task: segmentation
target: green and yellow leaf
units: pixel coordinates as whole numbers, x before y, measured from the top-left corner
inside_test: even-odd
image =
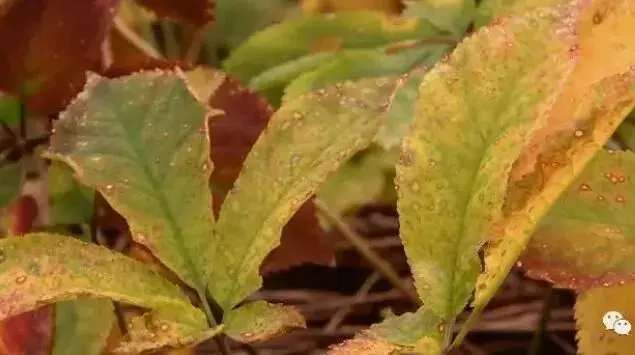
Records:
[[[422,65],[427,66],[433,65],[439,58],[451,48],[454,43],[450,40],[441,40],[437,41],[433,39],[429,41],[423,40],[419,42],[402,43],[403,49],[398,43],[393,47],[389,47],[377,49],[351,49],[335,56],[331,59],[326,60],[313,70],[300,75],[286,87],[283,101],[293,98],[302,93],[315,90],[334,83],[342,81],[398,74],[402,74],[416,66]]]
[[[635,202],[635,190],[631,187],[635,180],[631,176],[635,171],[635,153],[628,151],[607,151],[603,150],[591,161],[555,204],[539,225],[520,260],[522,267],[527,270],[529,275],[552,282],[557,286],[580,290],[600,286],[607,286],[635,281],[635,260],[632,256],[635,252],[635,226],[631,221],[632,207]]]
[[[185,344],[201,341],[212,335],[215,329],[209,329],[203,312],[191,305],[185,294],[177,287],[143,264],[102,247],[79,241],[72,238],[51,234],[32,234],[17,238],[0,239],[0,319],[5,319],[52,303],[77,299],[82,297],[106,298],[141,307],[149,311],[142,316],[145,322],[137,322],[130,332],[130,337],[118,347],[119,351],[141,351],[163,346]]]
[[[0,167],[0,207],[5,207],[19,195],[21,191],[22,173],[23,166],[18,162],[9,162],[5,161]]]
[[[359,150],[365,148],[376,133],[398,80],[390,78],[379,78],[339,84],[301,96],[284,104],[272,117],[265,131],[261,134],[245,160],[243,170],[225,199],[216,224],[217,228],[214,241],[215,252],[208,257],[213,261],[212,274],[208,280],[211,293],[224,310],[230,309],[260,287],[261,280],[258,274],[258,267],[268,252],[278,245],[281,229],[301,205],[311,196],[326,177]]]
[[[60,162],[54,161],[50,166],[48,172],[48,178],[51,209],[51,219],[54,224],[79,224],[88,223],[93,214],[94,190],[77,182],[72,169],[66,165]]]
[[[113,303],[109,300],[103,299],[79,299],[68,301],[58,302],[55,307],[55,325],[53,335],[51,355],[99,355],[102,351],[115,320]]]
[[[372,49],[383,50],[397,42],[408,43],[439,34],[430,24],[414,19],[407,19],[369,11],[355,11],[330,14],[318,14],[282,22],[256,34],[234,51],[224,63],[225,70],[262,93],[272,104],[277,105],[287,84],[301,74],[311,71],[326,61],[342,55],[349,50]],[[348,77],[340,72],[338,79],[352,79],[362,74]],[[367,71],[378,71],[365,65]]]
[[[378,355],[411,354],[442,355],[442,335],[446,330],[438,327],[441,321],[434,313],[421,308],[416,312],[403,314],[399,316],[392,316],[362,332],[353,338],[331,348],[327,355]]]
[[[417,291],[426,308],[448,324],[463,310],[471,295],[481,268],[478,252],[486,240],[487,234],[503,203],[510,168],[534,129],[541,123],[573,66],[570,50],[576,40],[571,24],[574,14],[570,8],[560,8],[547,12],[540,12],[483,29],[461,43],[446,62],[441,62],[427,73],[420,87],[414,120],[402,146],[402,153],[397,166],[398,209],[400,217],[400,234],[413,274]]]
[[[250,343],[264,341],[279,336],[283,335],[296,328],[305,328],[306,324],[302,315],[294,307],[272,304],[262,301],[256,301],[232,310],[227,313],[224,318],[224,333],[236,340],[245,343]]]
[[[537,130],[512,168],[506,202],[501,215],[489,232],[490,239],[488,247],[485,251],[485,271],[479,278],[474,304],[475,308],[471,322],[493,295],[524,248],[538,224],[563,192],[610,137],[635,104],[635,44],[625,32],[635,24],[635,4],[629,1],[612,2],[600,0],[583,6],[576,31],[581,35],[581,41],[576,54],[579,60],[565,88],[551,111],[543,128]],[[596,13],[603,13],[602,21],[598,21]],[[610,33],[610,39],[605,38]]]
[[[404,12],[404,16],[411,17],[420,18],[431,23],[437,28],[450,33],[460,38],[465,32],[474,14],[476,8],[474,0],[406,0],[407,7]]]
[[[207,129],[208,108],[197,100],[187,87],[183,76],[170,72],[155,71],[138,73],[115,79],[107,79],[91,74],[85,89],[61,115],[55,127],[47,157],[67,163],[74,171],[79,181],[98,190],[115,210],[126,218],[135,241],[145,246],[184,281],[202,293],[205,288],[205,274],[212,262],[203,251],[207,249],[213,232],[212,198],[208,183],[212,167],[209,157],[209,143]]]

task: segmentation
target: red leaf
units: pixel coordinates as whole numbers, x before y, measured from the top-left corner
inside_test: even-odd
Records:
[[[10,318],[0,322],[0,354],[5,355],[33,355],[48,354],[51,347],[53,314],[51,305]],[[12,220],[11,235],[18,236],[30,232],[38,215],[38,209],[37,204],[34,198],[30,196],[20,196],[11,206]]]
[[[260,134],[265,128],[273,111],[261,96],[246,89],[241,83],[231,78],[226,78],[210,100],[210,106],[225,111],[224,115],[213,117],[210,121],[211,158],[214,164],[211,180],[213,187],[214,205],[216,216],[227,193],[240,173],[244,160]],[[268,255],[261,266],[260,272],[264,275],[283,270],[304,263],[330,265],[334,259],[334,251],[319,223],[315,215],[315,206],[312,200],[308,200],[298,211],[284,228],[281,239],[281,244]]]
[[[23,95],[30,110],[34,113],[45,115],[55,113],[62,109],[83,86],[86,70],[94,69],[99,65],[101,56],[101,46],[113,16],[116,0],[14,0],[3,5],[0,23],[0,46],[5,51],[0,58],[0,90]]]
[[[181,0],[177,1],[171,0],[137,0],[138,3],[147,8],[155,12],[159,17],[163,17],[190,24],[201,26],[213,20],[214,0]]]

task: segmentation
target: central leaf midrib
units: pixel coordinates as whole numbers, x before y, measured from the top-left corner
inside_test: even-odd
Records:
[[[263,227],[268,224],[268,221],[278,214],[276,213],[270,213],[268,217],[263,219],[263,222],[259,224],[258,232],[254,233],[254,238],[250,239],[249,246],[243,251],[241,260],[240,267],[236,269],[238,274],[243,269],[247,254],[249,250],[253,244],[255,240],[259,239],[262,234]],[[283,191],[287,191],[290,189],[288,187],[294,183],[298,179],[289,179],[282,190]],[[277,200],[275,205],[280,207],[280,201],[289,194],[281,193],[279,198]],[[318,158],[313,160],[320,160],[330,150],[326,149],[321,151]],[[233,294],[233,293],[238,282],[231,282],[231,289],[229,295]],[[339,137],[335,136],[334,138],[329,140],[329,147],[334,146],[333,142],[338,140]],[[286,224],[286,222],[282,227],[281,234]],[[317,168],[315,169],[311,169],[311,171],[315,171]],[[292,218],[295,213],[293,213],[290,218]],[[278,207],[274,210],[277,211]],[[308,173],[303,175],[309,175]],[[376,125],[378,127],[380,126]]]
[[[135,143],[143,141],[140,139],[136,140],[130,135],[130,131],[126,126],[123,121],[119,119],[114,120],[121,126],[139,165],[149,181],[151,186],[155,193],[155,198],[159,205],[159,207],[165,211],[164,215],[167,223],[174,236],[179,253],[182,257],[186,268],[189,270],[197,291],[205,293],[201,286],[201,278],[194,265],[188,249],[183,242],[184,238],[182,231],[173,215],[163,191],[154,177],[146,160],[142,158],[142,149]],[[171,112],[171,106],[174,100],[166,100],[163,105],[153,104],[147,114],[142,116],[142,127],[148,117],[157,116],[157,111],[159,107],[163,107],[169,104],[167,112]],[[177,86],[173,83],[167,93],[162,95],[169,98]],[[141,127],[139,133],[143,131]]]
[[[456,278],[456,266],[458,261],[459,251],[463,249],[460,246],[466,237],[465,235],[468,228],[466,218],[468,211],[468,205],[473,197],[475,189],[474,181],[479,174],[480,168],[485,158],[485,154],[491,145],[492,138],[498,138],[509,126],[509,124],[504,127],[506,129],[500,129],[496,135],[490,134],[488,138],[484,143],[482,149],[479,151],[480,155],[479,161],[472,175],[470,192],[465,199],[463,204],[464,208],[461,214],[461,225],[458,236],[457,246],[452,251],[452,259],[449,289],[447,292],[449,300],[446,310],[446,316],[451,315],[455,299],[455,293],[454,293]],[[508,102],[511,93],[517,91],[517,86],[514,84],[512,90],[506,90],[500,102]],[[463,96],[467,98],[470,97],[472,92],[467,90],[467,85],[462,85]],[[475,117],[475,109],[474,105],[468,105],[469,110],[468,113],[469,117]],[[499,107],[494,117],[499,117],[504,110],[504,107]]]

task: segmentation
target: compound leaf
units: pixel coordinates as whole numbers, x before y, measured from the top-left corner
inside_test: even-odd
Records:
[[[386,109],[397,81],[389,77],[336,84],[328,88],[309,93],[287,102],[273,115],[266,129],[256,142],[245,160],[243,170],[226,197],[217,222],[217,232],[214,237],[215,253],[209,258],[215,262],[209,282],[211,293],[224,310],[228,310],[258,288],[261,283],[257,270],[264,257],[278,244],[281,229],[301,205],[311,196],[326,177],[357,151],[366,147],[376,132],[381,121],[379,117]]]
[[[115,319],[113,303],[109,300],[103,299],[84,299],[80,298],[72,301],[57,302],[55,310],[55,330],[53,335],[51,355],[100,355]]]
[[[248,343],[263,341],[282,335],[296,328],[306,328],[304,317],[294,307],[271,304],[264,301],[256,301],[242,306],[227,313],[224,319],[224,332],[236,340],[241,342]]]
[[[208,108],[198,101],[189,90],[182,76],[168,72],[155,71],[138,73],[115,79],[107,79],[91,74],[85,89],[61,115],[55,126],[55,130],[47,156],[67,163],[75,172],[79,181],[98,190],[115,210],[126,218],[135,241],[145,246],[184,281],[202,293],[205,289],[204,272],[209,269],[211,262],[202,251],[206,249],[213,232],[212,196],[208,184],[211,168],[207,127]]]
[[[119,350],[133,349],[139,351],[163,346],[194,342],[204,340],[213,330],[208,329],[204,313],[191,305],[188,299],[180,289],[141,263],[101,247],[59,235],[38,233],[16,238],[0,239],[0,320],[35,309],[43,305],[85,297],[106,298],[149,309],[144,317],[146,324],[140,322],[130,331],[131,338],[120,345]]]
[[[519,154],[523,145],[557,96],[561,85],[573,66],[569,51],[576,41],[570,23],[573,15],[570,8],[561,8],[553,11],[536,13],[483,29],[459,44],[447,62],[440,62],[426,75],[419,89],[419,98],[410,132],[405,136],[399,161],[397,165],[398,209],[400,217],[400,234],[413,274],[418,293],[426,307],[445,322],[450,322],[467,304],[481,268],[477,250],[485,243],[488,230],[502,205],[510,167]]]

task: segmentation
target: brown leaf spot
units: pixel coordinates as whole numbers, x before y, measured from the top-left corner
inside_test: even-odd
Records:
[[[324,36],[316,38],[311,44],[310,49],[310,53],[325,52],[329,52],[336,51],[340,49],[342,44],[342,39],[338,37],[330,36]]]

